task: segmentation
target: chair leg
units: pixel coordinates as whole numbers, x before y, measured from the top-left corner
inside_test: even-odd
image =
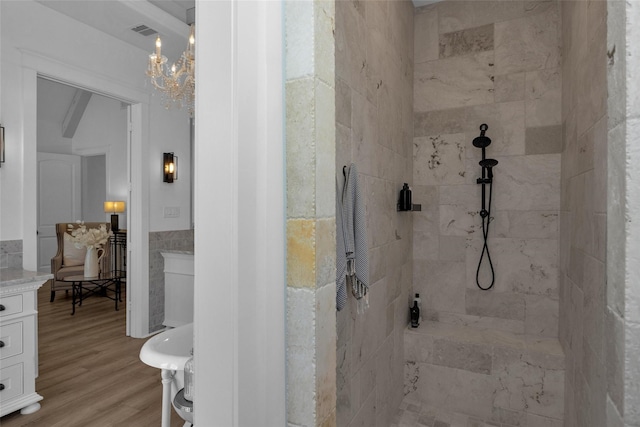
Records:
[[[55,298],[55,291],[51,291],[50,302],[53,302]]]

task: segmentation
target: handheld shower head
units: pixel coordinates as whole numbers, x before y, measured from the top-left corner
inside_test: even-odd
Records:
[[[498,161],[494,159],[483,159],[485,160],[481,160],[479,163],[480,166],[486,168],[491,168],[495,167],[498,163]]]
[[[487,170],[487,175],[489,179],[493,179],[493,175],[492,168],[495,167],[498,163],[498,161],[494,159],[484,159],[479,162],[480,167],[488,169]]]
[[[474,139],[472,143],[475,147],[480,148],[485,148],[489,145],[491,144],[491,139],[486,136],[485,137],[485,132],[488,128],[488,124],[483,124],[479,127],[481,132],[479,137],[474,138]]]

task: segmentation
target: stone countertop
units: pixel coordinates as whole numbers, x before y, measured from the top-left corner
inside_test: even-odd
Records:
[[[0,287],[4,287],[37,281],[45,281],[53,278],[53,274],[47,273],[37,272],[14,268],[5,268],[0,270]]]

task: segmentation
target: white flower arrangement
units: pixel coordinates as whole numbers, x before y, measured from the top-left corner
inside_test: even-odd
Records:
[[[79,249],[83,247],[89,248],[101,248],[109,239],[114,234],[109,230],[108,232],[105,224],[101,224],[99,228],[92,228],[88,229],[84,224],[84,221],[75,221],[79,226],[75,229],[73,224],[68,224],[68,233],[71,237],[69,239],[73,242],[75,247]]]

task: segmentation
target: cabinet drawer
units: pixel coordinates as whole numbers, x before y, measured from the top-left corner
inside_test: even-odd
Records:
[[[0,404],[23,394],[23,363],[19,363],[14,365],[0,369],[0,384],[2,384],[0,392]]]
[[[0,325],[0,360],[23,353],[23,321]]]
[[[16,295],[11,295],[0,299],[0,317],[8,316],[14,314],[23,312],[23,294],[18,294]]]

